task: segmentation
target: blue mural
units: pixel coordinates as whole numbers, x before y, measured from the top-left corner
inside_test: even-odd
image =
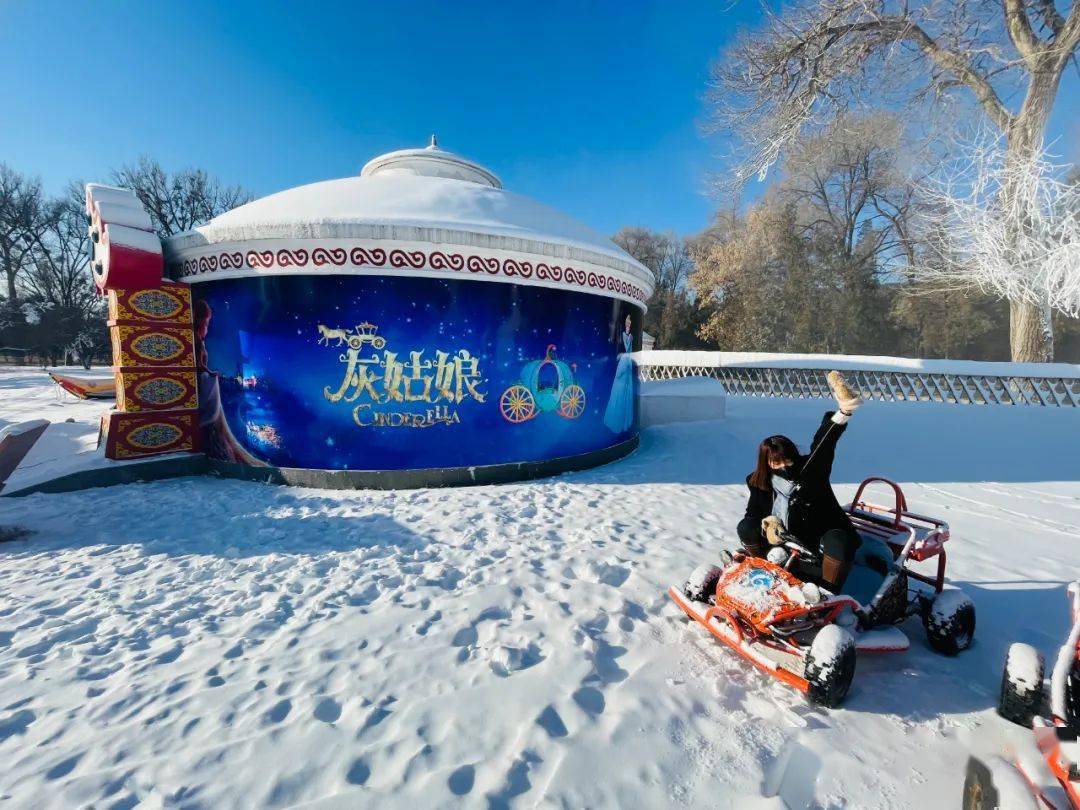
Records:
[[[628,352],[640,347],[641,309],[624,301],[574,291],[482,281],[385,276],[322,276],[290,275],[205,282],[193,285],[200,391],[200,415],[205,449],[213,457],[249,464],[316,469],[386,470],[461,467],[548,460],[598,450],[624,441],[637,433],[636,378]]]

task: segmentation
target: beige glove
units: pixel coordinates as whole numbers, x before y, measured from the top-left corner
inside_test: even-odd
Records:
[[[770,545],[779,546],[784,542],[780,534],[783,529],[783,525],[778,517],[770,515],[762,520],[761,526],[766,538]]]
[[[841,412],[851,415],[862,403],[861,397],[857,392],[850,388],[840,372],[834,370],[827,373],[827,381]]]

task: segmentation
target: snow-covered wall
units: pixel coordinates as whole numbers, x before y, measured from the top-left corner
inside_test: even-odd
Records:
[[[1028,363],[943,360],[881,356],[767,353],[671,350],[649,350],[635,353],[635,360],[639,366],[667,366],[769,368],[882,371],[1016,377],[1046,377],[1080,379],[1080,365],[1060,363]]]
[[[729,394],[769,397],[830,398],[825,372],[834,369],[842,370],[866,398],[888,401],[915,401],[960,404],[993,404],[1080,407],[1080,366],[1069,364],[1049,364],[948,360],[842,355],[783,354],[661,350],[637,352],[634,356],[640,379],[650,381],[703,377],[718,380]]]

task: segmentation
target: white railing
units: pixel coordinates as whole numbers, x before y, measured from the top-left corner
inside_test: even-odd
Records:
[[[767,397],[804,398],[826,398],[830,396],[825,376],[830,369],[842,370],[864,397],[887,401],[917,401],[962,404],[987,404],[1080,407],[1080,366],[1069,364],[1008,363],[841,355],[809,355],[656,350],[635,353],[639,379],[651,381],[703,376],[720,381],[728,394]]]

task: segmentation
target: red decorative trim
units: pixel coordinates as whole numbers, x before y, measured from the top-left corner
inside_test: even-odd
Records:
[[[354,247],[350,249],[317,247],[310,252],[305,248],[219,253],[185,260],[180,264],[178,278],[184,279],[219,270],[301,267],[310,264],[316,267],[362,266],[461,271],[526,278],[535,278],[578,287],[610,291],[645,303],[647,299],[644,289],[611,275],[544,263],[435,251],[393,249],[388,252],[379,248]]]

